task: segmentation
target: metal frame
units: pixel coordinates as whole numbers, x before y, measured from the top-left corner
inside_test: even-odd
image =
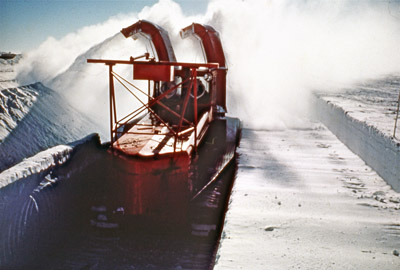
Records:
[[[149,113],[159,120],[163,126],[167,127],[170,132],[162,135],[172,135],[174,138],[174,151],[175,153],[177,140],[190,131],[194,130],[195,137],[194,146],[196,150],[197,144],[198,104],[197,103],[197,77],[205,74],[204,70],[197,70],[204,67],[210,72],[219,68],[219,64],[213,63],[191,63],[177,62],[161,61],[157,62],[153,60],[149,61],[137,61],[135,60],[144,57],[148,58],[148,54],[143,55],[135,58],[131,57],[130,60],[114,60],[88,59],[87,63],[103,63],[109,67],[109,97],[110,119],[110,130],[111,148],[113,151],[113,145],[117,138],[122,132],[118,131],[120,127],[126,124],[147,109]],[[173,67],[178,71],[178,67],[190,68],[190,76],[178,84],[170,88],[158,96],[154,97],[150,96],[150,80],[148,80],[148,93],[140,89],[126,79],[113,71],[113,66],[119,64],[126,64],[135,66],[135,64],[146,65],[167,65]],[[114,78],[143,105],[120,119],[117,119]],[[183,104],[183,108],[181,114],[179,114],[161,102],[162,99],[182,85],[189,82],[190,83]],[[154,104],[158,104],[174,116],[179,117],[179,122],[178,126],[173,126],[165,121],[155,112],[151,108]],[[192,122],[184,118],[190,98],[191,91],[193,91],[194,105],[194,121]],[[148,104],[144,103],[126,84],[128,84],[141,93],[148,97]],[[184,123],[188,124],[188,128],[182,131]],[[161,134],[153,132],[147,134],[151,135]],[[148,133],[139,133],[143,135]]]

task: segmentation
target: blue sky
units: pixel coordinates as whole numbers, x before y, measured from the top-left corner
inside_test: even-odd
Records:
[[[52,36],[58,39],[85,26],[102,22],[114,15],[134,12],[139,11],[145,6],[150,6],[157,2],[159,2],[155,0],[56,0],[0,0],[0,51],[22,52],[39,46],[47,37]],[[203,13],[206,11],[208,0],[174,0],[180,4],[184,12],[188,14]]]

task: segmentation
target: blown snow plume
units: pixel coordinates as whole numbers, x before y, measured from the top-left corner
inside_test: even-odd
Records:
[[[27,66],[20,71],[20,79],[31,79],[48,82],[51,87],[61,92],[77,107],[103,121],[103,128],[107,130],[107,83],[107,69],[101,66],[93,66],[86,64],[86,58],[103,58],[126,59],[130,56],[141,55],[145,50],[145,43],[124,39],[118,31],[140,19],[145,19],[160,25],[168,31],[176,53],[178,61],[204,61],[199,55],[199,47],[192,41],[182,41],[179,37],[179,30],[194,21],[211,25],[220,33],[228,62],[228,113],[241,117],[247,127],[260,128],[284,128],[288,126],[303,126],[303,119],[307,117],[309,96],[313,90],[337,90],[343,86],[363,80],[400,72],[400,20],[399,3],[364,1],[360,2],[348,1],[331,2],[327,1],[258,1],[220,0],[210,1],[206,14],[185,17],[179,5],[170,0],[160,0],[156,5],[144,8],[140,13],[112,18],[103,24],[87,27],[60,40],[49,39],[36,50],[28,54]],[[132,107],[132,102],[127,99],[122,99],[126,103],[117,105],[125,111]],[[116,72],[129,78],[131,70],[123,69]]]
[[[228,83],[235,94],[229,107],[234,108],[247,125],[258,128],[283,128],[289,125],[303,127],[302,119],[307,115],[309,94],[314,90],[336,90],[344,85],[390,73],[399,72],[400,48],[399,19],[388,12],[386,3],[373,4],[368,2],[341,1],[332,3],[332,1],[248,1],[244,2],[216,1],[210,5],[210,10],[214,10],[211,19],[212,23],[221,33],[230,63]]]

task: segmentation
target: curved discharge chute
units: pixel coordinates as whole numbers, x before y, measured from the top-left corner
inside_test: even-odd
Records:
[[[168,35],[167,31],[161,27],[155,24],[145,20],[139,20],[139,21],[126,28],[122,28],[121,32],[126,38],[131,37],[135,39],[142,36],[149,40],[151,44],[155,50],[159,61],[176,62],[175,54]]]
[[[219,63],[218,73],[218,77],[216,82],[218,91],[217,96],[217,105],[221,107],[225,113],[226,111],[226,74],[227,72],[226,61],[221,41],[218,32],[212,27],[208,25],[204,25],[196,23],[192,23],[192,24],[182,29],[180,32],[181,37],[184,38],[191,36],[194,36],[199,39],[204,53],[207,61],[207,63]]]
[[[185,38],[192,35],[198,38],[200,41],[208,63],[218,63],[220,67],[226,68],[226,63],[224,53],[219,35],[217,31],[212,27],[208,25],[204,25],[196,23],[194,23],[182,29],[180,32],[181,37]]]

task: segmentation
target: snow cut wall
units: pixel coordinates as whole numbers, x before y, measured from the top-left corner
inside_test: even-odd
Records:
[[[376,128],[352,117],[342,108],[328,101],[326,101],[317,96],[315,99],[315,106],[317,118],[329,128],[347,147],[364,160],[366,164],[376,171],[395,191],[400,192],[400,144],[384,134]]]

